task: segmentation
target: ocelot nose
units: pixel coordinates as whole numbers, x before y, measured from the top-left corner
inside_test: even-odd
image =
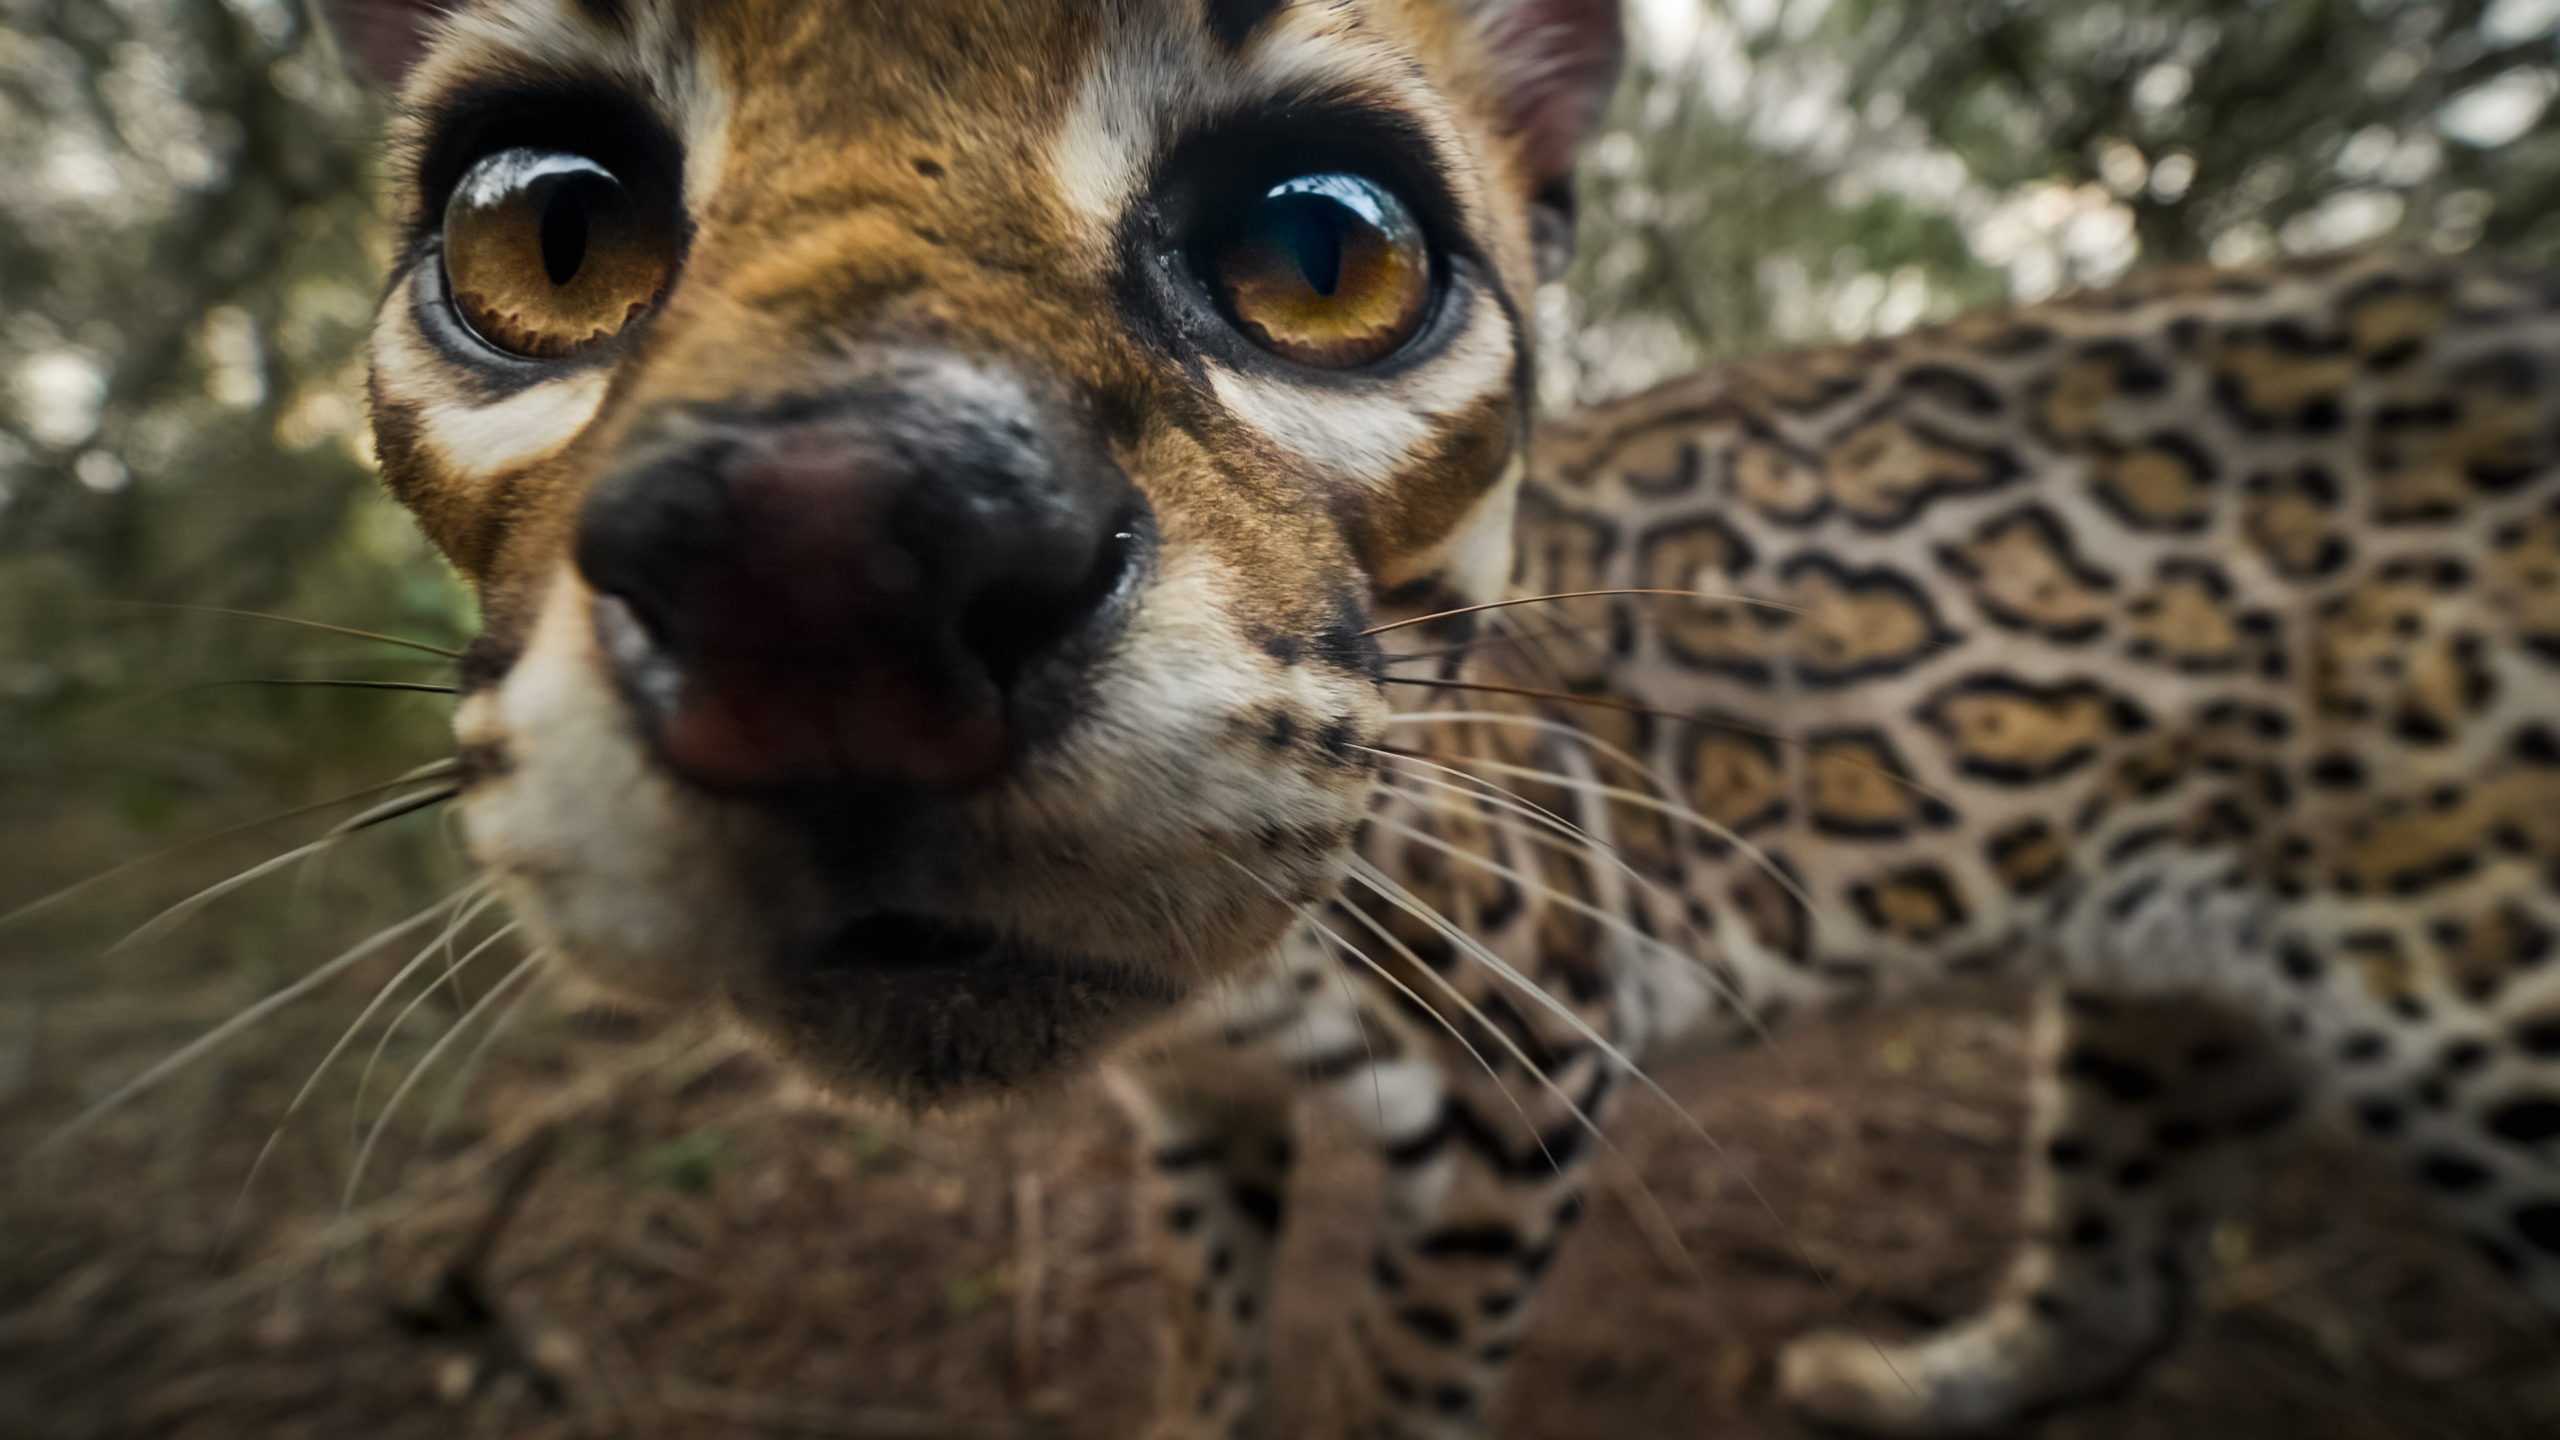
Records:
[[[1081,661],[1093,652],[1145,532],[1144,504],[1103,448],[1006,372],[939,356],[909,357],[846,389],[749,411],[687,405],[657,416],[583,509],[577,563],[597,597],[595,624],[603,649],[661,756],[683,778],[714,791],[749,791],[844,779],[961,790],[993,779],[1073,703]]]

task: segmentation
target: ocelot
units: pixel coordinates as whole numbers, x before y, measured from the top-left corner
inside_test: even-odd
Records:
[[[2211,1229],[2274,1136],[2330,1094],[2535,1301],[2560,1300],[2560,431],[2560,282],[2483,263],[2372,255],[2152,279],[1883,339],[1716,368],[1552,426],[1532,425],[1533,294],[1570,248],[1573,161],[1618,69],[1619,15],[1597,0],[334,0],[349,47],[397,95],[398,263],[373,331],[371,397],[386,480],[482,599],[455,730],[470,843],[524,924],[568,965],[620,991],[728,1014],[821,1083],[928,1102],[1005,1092],[1106,1064],[1154,1157],[1168,1337],[1159,1437],[1257,1434],[1293,1101],[1326,1095],[1386,1159],[1378,1252],[1320,1406],[1326,1436],[1476,1434],[1589,1174],[1595,1126],[1650,1059],[1987,971],[2041,985],[2026,1246],[1988,1309],[1910,1346],[1816,1335],[1786,1353],[1782,1384],[1815,1417],[1885,1434],[1979,1430],[2110,1385],[2167,1343]]]

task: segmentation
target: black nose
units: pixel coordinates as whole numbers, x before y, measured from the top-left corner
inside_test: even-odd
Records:
[[[598,599],[597,630],[664,757],[687,780],[736,791],[851,777],[960,789],[998,776],[1068,688],[1051,671],[1073,668],[1079,638],[1091,638],[1134,557],[1145,506],[1099,443],[1005,372],[938,355],[902,355],[875,376],[827,394],[747,412],[686,405],[655,417],[626,460],[585,505],[577,561]]]

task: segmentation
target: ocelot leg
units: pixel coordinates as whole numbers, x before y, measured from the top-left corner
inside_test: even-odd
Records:
[[[1264,1433],[1273,1265],[1294,1145],[1286,1094],[1206,1097],[1123,1076],[1114,1086],[1137,1125],[1150,1178],[1155,1269],[1163,1288],[1160,1395],[1150,1440],[1249,1440]]]
[[[1445,1042],[1440,1071],[1445,1087],[1436,1120],[1407,1137],[1382,1136],[1385,1201],[1368,1284],[1331,1371],[1311,1440],[1459,1440],[1480,1434],[1511,1355],[1529,1324],[1534,1294],[1581,1210],[1584,1183],[1599,1143],[1573,1111],[1601,1125],[1614,1078],[1597,1050],[1541,1058],[1555,1089],[1544,1087],[1496,1047],[1481,1047],[1495,1074],[1455,1043]],[[1366,1118],[1359,1085],[1345,1084],[1336,1098],[1356,1118]]]
[[[1971,1318],[1911,1343],[1878,1346],[1863,1334],[1830,1330],[1798,1340],[1782,1356],[1780,1383],[1791,1402],[1823,1423],[1898,1437],[1964,1434],[1999,1427],[2037,1410],[2103,1392],[2130,1377],[2176,1339],[2214,1222],[2244,1200],[2272,1142],[2301,1108],[2303,1084],[2291,1057],[2252,1020],[2197,1000],[2162,1001],[2052,989],[2040,998],[2034,1045],[2035,1080],[2026,1161],[2025,1240],[1993,1302]]]

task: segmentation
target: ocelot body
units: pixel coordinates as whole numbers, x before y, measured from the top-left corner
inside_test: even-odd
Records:
[[[1819,1417],[1893,1434],[1976,1430],[2113,1384],[2171,1340],[2210,1233],[2301,1115],[2324,1099],[2393,1151],[2460,1232],[2546,1306],[2560,1307],[2560,1187],[2547,1144],[2560,1134],[2560,986],[2544,963],[2560,923],[2560,492],[2551,469],[2560,285],[2483,266],[2377,256],[2237,274],[2188,272],[1876,342],[1718,368],[1564,422],[1543,438],[1521,508],[1518,592],[1576,597],[1452,619],[1391,672],[1431,683],[1403,692],[1351,895],[1310,926],[1299,963],[1212,1007],[1153,1088],[1198,1097],[1201,1072],[1237,1076],[1239,1042],[1265,1061],[1259,1096],[1171,1102],[1159,1136],[1177,1250],[1267,1256],[1259,1205],[1219,1205],[1218,1129],[1280,1134],[1292,1077],[1310,1076],[1389,1156],[1387,1220],[1367,1308],[1342,1361],[1360,1412],[1473,1410],[1496,1378],[1595,1153],[1582,1128],[1626,1088],[1625,1058],[1751,1043],[1780,1025],[1989,973],[2041,984],[2025,1248],[1988,1312],[1912,1347],[1823,1335],[1788,1352],[1785,1386]],[[1194,1256],[1177,1274],[1215,1304],[1259,1296],[1264,1277]],[[1185,1356],[1210,1375],[1251,1365],[1210,1347]],[[1346,963],[1372,981],[1355,1007],[1328,971]],[[1254,1194],[1279,1191],[1260,1158],[1242,1166]]]

